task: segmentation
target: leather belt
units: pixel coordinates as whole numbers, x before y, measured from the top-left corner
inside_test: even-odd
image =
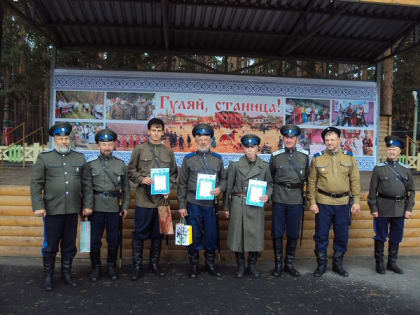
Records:
[[[241,197],[246,197],[246,194],[242,193],[234,193],[231,195]]]
[[[324,191],[320,189],[318,189],[318,191],[319,193],[332,198],[341,198],[349,195],[349,192],[339,193],[340,194],[335,193],[331,193]]]
[[[405,196],[390,196],[379,193],[378,192],[378,196],[382,198],[387,199],[393,200],[399,202],[397,201],[402,201],[407,199],[407,197]]]
[[[286,188],[287,189],[293,189],[302,188],[303,186],[302,184],[298,183],[278,183],[278,185],[279,185]]]
[[[120,196],[120,192],[118,191],[107,191],[103,192],[94,190],[94,194],[96,195],[100,195],[106,198],[113,197],[118,197]]]

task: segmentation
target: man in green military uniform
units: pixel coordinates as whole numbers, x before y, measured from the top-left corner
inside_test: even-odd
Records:
[[[90,256],[92,268],[90,276],[91,281],[95,282],[101,277],[101,262],[100,258],[101,240],[105,227],[108,246],[107,265],[108,274],[112,281],[118,278],[116,267],[119,239],[119,226],[120,216],[126,217],[130,199],[130,190],[127,172],[127,168],[124,162],[111,154],[115,148],[115,142],[117,139],[117,134],[113,131],[109,129],[103,129],[96,134],[95,140],[98,144],[100,155],[95,159],[89,162],[85,168],[83,174],[85,198],[85,208],[82,213],[87,216],[91,214],[91,247]],[[120,206],[120,199],[122,203]]]
[[[75,287],[77,283],[72,279],[71,268],[73,259],[77,251],[76,242],[78,215],[82,208],[82,175],[86,162],[84,155],[70,149],[70,134],[72,127],[68,122],[58,122],[49,129],[49,135],[53,137],[54,149],[40,153],[32,171],[31,182],[31,192],[32,208],[36,216],[44,217],[44,229],[45,237],[43,249],[44,283],[45,290],[52,291],[52,282],[55,264],[56,254],[60,244],[61,250],[61,272],[65,283]]]
[[[227,173],[227,180],[226,191],[223,204],[226,216],[229,220],[227,244],[230,249],[234,251],[237,263],[237,271],[235,276],[238,278],[243,278],[245,270],[245,252],[248,252],[248,265],[247,272],[257,279],[260,275],[256,267],[259,252],[264,251],[264,245],[265,209],[264,204],[256,206],[247,203],[248,188],[250,181],[254,181],[265,182],[266,188],[266,193],[258,198],[261,203],[266,203],[272,192],[272,181],[268,163],[262,160],[257,154],[261,140],[259,137],[253,134],[246,134],[241,139],[245,154],[237,161],[230,162]]]
[[[310,204],[310,210],[316,215],[315,222],[315,234],[314,239],[316,244],[315,251],[318,265],[313,274],[316,277],[320,277],[325,273],[327,265],[327,254],[329,238],[329,232],[332,224],[334,228],[334,242],[333,271],[344,277],[349,275],[342,265],[344,255],[348,247],[349,227],[351,223],[351,213],[355,213],[360,211],[360,176],[357,161],[351,152],[341,150],[341,131],[334,127],[328,127],[322,131],[322,137],[327,149],[314,155],[311,163],[308,184],[308,197]],[[350,195],[353,198],[354,202],[351,206]]]
[[[411,217],[413,208],[415,203],[415,188],[413,178],[409,167],[399,162],[401,151],[404,147],[403,140],[396,136],[385,136],[387,160],[383,163],[377,165],[373,170],[368,197],[368,203],[371,213],[374,218],[375,241],[374,246],[375,250],[376,272],[380,274],[385,274],[384,259],[384,244],[389,237],[388,258],[387,269],[393,271],[398,274],[403,274],[403,270],[397,266],[399,243],[403,240],[404,220]]]
[[[151,195],[151,185],[153,181],[151,177],[151,168],[169,168],[170,177],[170,181],[174,187],[178,172],[174,152],[162,143],[162,138],[164,134],[164,122],[160,119],[156,118],[152,118],[148,123],[149,142],[137,146],[133,152],[128,167],[128,172],[130,180],[137,185],[136,190],[135,229],[133,236],[132,248],[133,252],[133,266],[132,281],[138,280],[141,275],[142,269],[144,240],[151,238],[151,244],[149,264],[149,271],[158,276],[165,276],[158,266],[161,250],[161,245],[163,236],[160,232],[159,221],[158,206],[162,205],[164,199],[168,199],[168,195]]]
[[[279,277],[282,273],[283,241],[283,236],[286,230],[287,238],[285,264],[284,270],[295,277],[301,275],[293,266],[297,246],[304,208],[304,200],[303,195],[304,185],[308,178],[309,155],[308,151],[296,147],[301,130],[297,125],[284,125],[280,131],[283,136],[284,148],[273,153],[269,162],[272,177],[274,182],[274,186],[272,198],[273,202],[272,231],[275,267],[272,273],[274,277]]]

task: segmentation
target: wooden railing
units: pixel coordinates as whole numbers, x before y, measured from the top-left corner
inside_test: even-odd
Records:
[[[415,156],[413,156],[401,155],[399,161],[400,162],[407,165],[412,169],[417,170],[415,171],[420,171],[420,153],[419,153]],[[383,156],[379,158],[380,162],[382,162],[386,160],[386,156]]]

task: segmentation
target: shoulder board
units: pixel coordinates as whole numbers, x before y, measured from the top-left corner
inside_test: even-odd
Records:
[[[272,153],[272,156],[275,156],[281,153],[284,153],[285,151],[285,149],[281,149]]]
[[[296,150],[301,153],[306,154],[304,155],[309,155],[309,151],[306,150],[301,148],[297,148]]]
[[[349,156],[353,156],[353,153],[350,151],[344,150],[343,153],[344,154]]]
[[[410,167],[406,164],[402,164],[404,163],[399,162],[399,165],[405,168],[409,169]]]
[[[325,151],[321,151],[317,153],[313,156],[315,158],[321,156],[325,154]]]
[[[80,152],[72,149],[70,149],[70,151],[75,153],[83,155],[84,154]]]
[[[190,158],[196,155],[198,153],[194,152],[192,152],[188,154],[184,157],[186,158]]]
[[[50,149],[48,149],[41,152],[41,154],[46,153],[48,153],[54,151],[54,149],[52,148]]]
[[[89,163],[93,162],[97,160],[98,160],[99,156],[98,156],[94,158],[87,163]]]
[[[213,156],[217,157],[218,158],[222,158],[222,155],[219,154],[215,152],[211,151],[210,150],[210,154]]]
[[[380,163],[375,166],[380,167],[387,165],[384,163]]]

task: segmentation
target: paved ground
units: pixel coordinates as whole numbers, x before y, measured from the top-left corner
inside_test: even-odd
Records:
[[[0,185],[30,185],[30,179],[32,167],[30,163],[26,168],[18,167],[8,167],[0,168]],[[371,172],[363,171],[361,174],[361,187],[363,191],[369,191],[369,185],[371,176]],[[415,181],[416,187],[420,188],[420,175],[414,175],[414,179]]]
[[[343,278],[329,271],[320,279],[312,277],[311,273],[315,265],[314,259],[299,259],[295,265],[304,274],[297,279],[285,274],[277,279],[269,275],[272,262],[259,262],[258,267],[264,273],[261,279],[254,280],[248,277],[238,280],[233,277],[234,265],[224,265],[219,268],[225,275],[218,280],[203,272],[197,280],[189,279],[185,273],[187,265],[180,264],[163,266],[168,275],[164,278],[158,278],[151,274],[147,274],[137,282],[132,282],[129,278],[130,266],[124,267],[119,280],[113,283],[104,276],[97,284],[90,283],[87,278],[89,268],[87,260],[77,260],[74,269],[75,277],[79,283],[79,288],[66,287],[56,275],[54,292],[45,292],[42,288],[42,268],[40,259],[26,258],[4,258],[0,259],[0,314],[131,314],[138,313],[161,314],[346,314],[420,314],[420,257],[400,257],[400,265],[406,272],[403,276],[388,272],[385,276],[375,274],[373,258],[345,258],[345,266],[350,273],[350,277]]]

